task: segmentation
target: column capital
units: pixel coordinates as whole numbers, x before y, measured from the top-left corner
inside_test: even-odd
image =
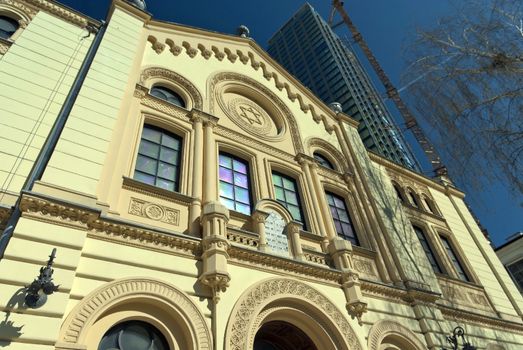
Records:
[[[313,164],[311,165],[317,164],[317,160],[312,157],[303,153],[299,153],[295,156],[295,160],[302,166],[307,165]]]
[[[219,118],[202,111],[195,108],[193,108],[189,113],[189,117],[192,122],[195,123],[203,123],[205,127],[210,125],[213,128],[217,125]]]

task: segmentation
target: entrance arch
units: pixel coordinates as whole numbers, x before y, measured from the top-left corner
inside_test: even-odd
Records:
[[[256,334],[254,342],[253,350],[318,350],[317,347],[307,334],[297,327],[290,323],[281,321],[271,321],[266,323],[260,328]]]
[[[253,349],[256,337],[267,340],[273,339],[268,332],[279,326],[296,334],[303,331],[311,341],[304,343],[304,346],[311,345],[311,350],[319,349],[332,350],[339,349],[362,350],[362,347],[355,333],[344,315],[331,301],[318,291],[306,283],[292,279],[276,278],[259,282],[245,291],[235,305],[228,321],[225,342],[225,350],[244,350]],[[286,350],[286,347],[281,347],[276,350]]]

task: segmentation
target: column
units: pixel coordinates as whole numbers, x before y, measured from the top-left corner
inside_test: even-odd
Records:
[[[317,203],[319,203],[316,195],[316,191],[314,191],[314,184],[308,164],[314,159],[300,152],[296,157],[296,159],[301,166],[305,176],[306,187],[312,189],[309,192],[312,208],[311,226],[314,226],[317,231],[323,236],[326,237],[326,230],[321,219],[321,213],[319,210]]]
[[[189,232],[194,235],[198,234],[200,226],[200,221],[202,198],[203,160],[203,129],[202,124],[203,120],[201,115],[198,113],[199,111],[193,109],[191,112],[190,117],[193,124],[193,170],[191,195],[193,198],[189,212]]]
[[[204,171],[203,176],[204,187],[203,196],[203,201],[204,205],[210,202],[217,201],[217,159],[216,144],[213,132],[213,129],[219,119],[210,115],[207,115],[203,123],[204,133],[204,162],[203,167]]]

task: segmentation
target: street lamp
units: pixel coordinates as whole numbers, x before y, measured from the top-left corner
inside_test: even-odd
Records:
[[[469,343],[465,338],[465,333],[464,329],[460,326],[458,326],[454,328],[453,333],[452,335],[446,337],[447,342],[452,346],[451,350],[459,350],[458,346],[459,340],[459,338],[461,338],[462,346],[461,350],[477,350],[477,348]],[[448,349],[442,348],[442,350],[446,350]]]
[[[56,248],[53,249],[46,266],[40,268],[40,273],[38,277],[27,287],[27,293],[25,297],[25,303],[28,307],[33,308],[37,308],[41,306],[45,303],[47,299],[47,295],[53,294],[56,290],[57,292],[59,286],[54,285],[52,276],[54,271],[52,268],[53,263],[56,256]]]

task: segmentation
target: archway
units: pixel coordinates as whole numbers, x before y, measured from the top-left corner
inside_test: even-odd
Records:
[[[419,339],[417,335],[409,329],[396,322],[388,320],[380,320],[374,324],[369,332],[368,341],[368,350],[422,350],[427,348]]]
[[[317,346],[312,341],[305,332],[290,323],[281,321],[272,321],[264,324],[258,331],[255,336],[253,350],[318,350]]]
[[[344,314],[328,298],[311,286],[303,282],[285,278],[276,278],[259,282],[244,292],[235,305],[228,322],[225,340],[225,350],[249,350],[254,348],[256,339],[261,340],[261,345],[270,346],[277,350],[287,350],[285,342],[276,344],[277,337],[273,334],[276,326],[288,331],[294,336],[303,333],[307,335],[308,340],[303,344],[307,350],[312,349],[333,350],[341,349],[362,350],[362,346]]]

